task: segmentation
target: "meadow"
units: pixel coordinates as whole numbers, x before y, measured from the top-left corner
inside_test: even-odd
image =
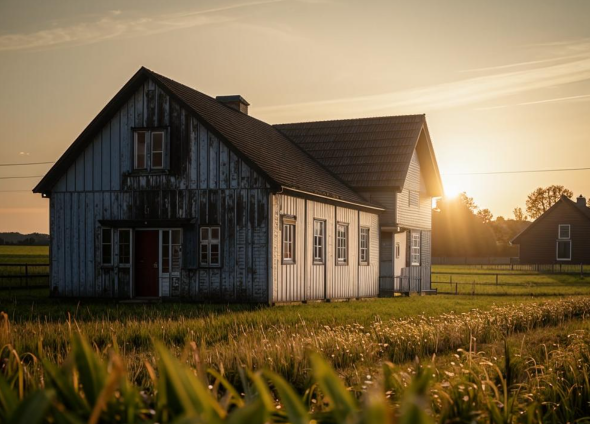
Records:
[[[411,423],[442,422],[574,422],[589,417],[590,373],[590,327],[586,319],[590,311],[590,296],[564,296],[573,285],[573,294],[588,294],[587,279],[575,275],[533,275],[537,284],[563,288],[537,291],[533,297],[523,292],[471,296],[461,295],[417,296],[269,307],[253,305],[214,305],[187,303],[156,303],[144,304],[48,299],[47,289],[0,291],[0,371],[0,422],[138,422],[236,422],[359,423],[403,422]],[[512,271],[501,276],[519,289],[530,283]],[[37,417],[30,415],[36,411],[44,412]]]

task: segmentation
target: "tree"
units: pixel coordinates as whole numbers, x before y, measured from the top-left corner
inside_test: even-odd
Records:
[[[552,185],[545,188],[539,187],[527,196],[526,205],[526,210],[529,216],[533,219],[535,219],[539,217],[558,201],[563,196],[570,198],[573,196],[573,192],[560,185]]]
[[[486,224],[492,221],[493,217],[493,215],[490,210],[486,208],[487,209],[482,209],[477,212],[477,216],[481,219],[484,224]]]
[[[476,213],[478,207],[475,203],[473,198],[468,196],[467,196],[466,192],[462,192],[459,196],[459,200],[473,213]]]
[[[518,207],[513,210],[514,218],[517,221],[526,221],[528,220],[528,216],[524,214],[522,208]]]

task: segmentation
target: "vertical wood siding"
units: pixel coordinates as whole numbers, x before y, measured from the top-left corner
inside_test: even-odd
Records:
[[[273,198],[273,301],[280,302],[326,299],[342,299],[378,295],[379,259],[379,216],[372,214],[277,193]],[[282,260],[282,219],[284,215],[294,216],[296,220],[295,264],[284,264]],[[313,219],[325,220],[326,256],[324,265],[313,265]],[[348,265],[336,265],[335,248],[336,222],[348,223]],[[359,265],[359,247],[358,242],[360,225],[370,227],[370,258],[369,265]]]
[[[397,195],[397,220],[399,225],[406,227],[431,230],[432,199],[427,192],[424,178],[421,173],[417,152],[414,151],[404,186],[402,192]],[[419,192],[419,207],[409,205],[410,199],[410,191]]]
[[[269,188],[267,182],[246,164],[224,142],[211,133],[194,117],[173,101],[149,80],[120,109],[102,129],[94,135],[92,141],[52,189],[50,204],[51,257],[51,283],[59,296],[88,297],[131,297],[133,290],[131,269],[118,266],[118,255],[114,249],[114,267],[101,267],[99,220],[170,219],[194,218],[195,225],[184,229],[183,266],[180,280],[161,287],[163,294],[200,300],[266,302],[269,298],[268,292]],[[133,144],[132,127],[168,127],[170,135],[169,161],[171,168],[168,173],[144,175],[133,174]],[[198,226],[208,224],[222,227],[222,267],[207,269],[198,266]]]

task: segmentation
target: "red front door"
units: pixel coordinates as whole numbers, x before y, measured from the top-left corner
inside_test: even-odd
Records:
[[[135,297],[159,297],[159,232],[156,230],[140,230],[135,232]]]

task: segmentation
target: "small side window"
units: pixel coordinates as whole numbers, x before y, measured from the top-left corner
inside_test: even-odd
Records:
[[[113,239],[112,235],[113,233],[111,228],[102,228],[101,233],[101,251],[102,265],[113,265]]]
[[[346,265],[348,261],[348,224],[338,223],[336,227],[336,261],[337,265]]]
[[[325,260],[325,221],[321,220],[314,220],[313,249],[314,260],[314,264],[324,264]]]
[[[295,264],[295,248],[296,226],[296,222],[294,218],[288,217],[284,217],[283,220],[282,245],[282,253],[283,263],[288,264]]]
[[[216,267],[220,266],[221,260],[221,247],[220,249],[221,240],[220,236],[221,234],[220,227],[216,226],[212,227],[208,226],[206,227],[201,227],[200,232],[200,262],[201,266],[205,266]]]
[[[400,258],[400,253],[401,249],[400,242],[396,242],[395,245],[395,258],[398,259]]]
[[[164,168],[164,145],[165,147],[164,139],[164,132],[159,131],[157,132],[151,132],[151,169],[160,169]]]
[[[419,266],[420,264],[420,233],[416,232],[411,234],[412,238],[411,239],[411,265],[414,266]]]
[[[360,230],[359,258],[360,264],[363,265],[368,265],[369,261],[369,228],[361,227]]]

